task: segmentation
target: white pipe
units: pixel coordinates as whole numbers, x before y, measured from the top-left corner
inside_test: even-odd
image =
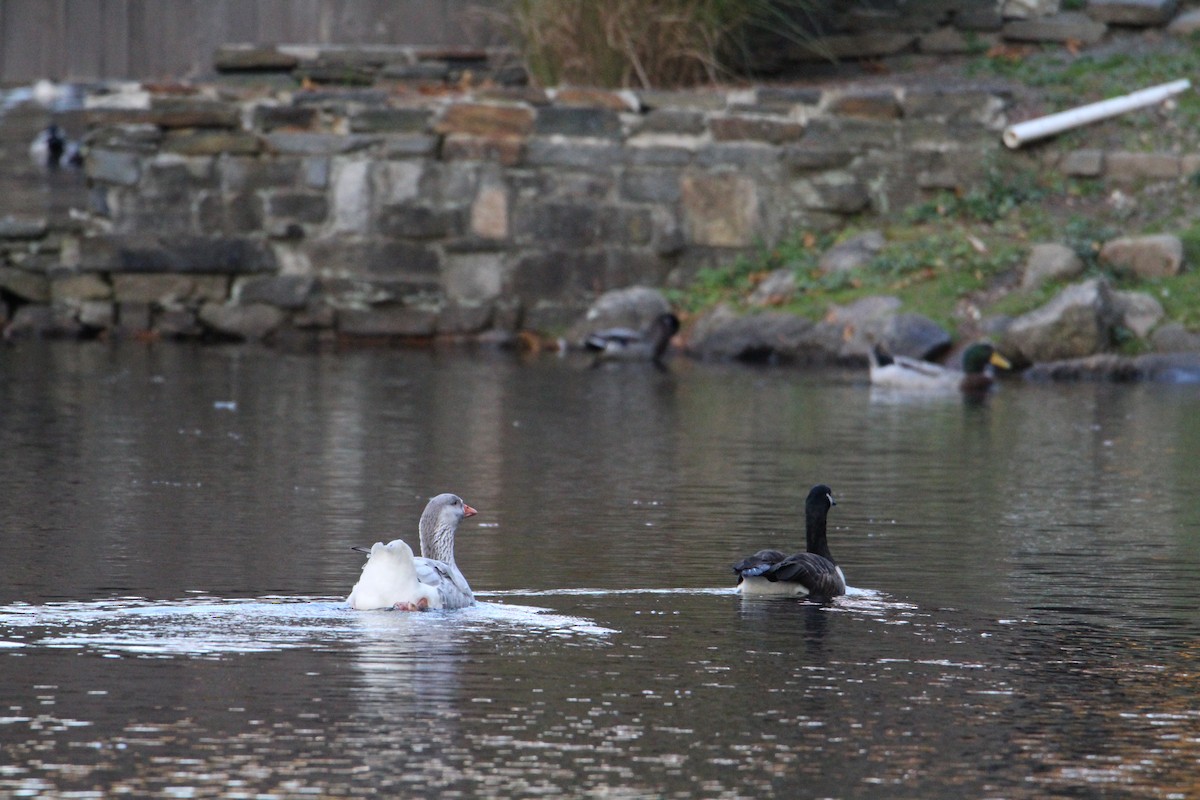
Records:
[[[1016,149],[1027,143],[1077,127],[1147,106],[1153,105],[1190,88],[1191,83],[1187,78],[1147,88],[1125,95],[1094,103],[1009,126],[1003,131],[1002,139],[1009,148]]]

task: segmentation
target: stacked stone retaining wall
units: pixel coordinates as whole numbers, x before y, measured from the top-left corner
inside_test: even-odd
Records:
[[[59,216],[13,210],[0,221],[0,316],[9,333],[84,335],[112,332],[171,337],[406,337],[507,335],[522,329],[559,331],[575,320],[602,291],[634,284],[684,285],[698,273],[798,229],[824,230],[889,213],[941,190],[967,191],[994,165],[1006,170],[1052,166],[1072,175],[1122,182],[1183,179],[1200,169],[1197,155],[1039,149],[1030,154],[1005,151],[999,137],[1015,99],[1006,85],[908,86],[878,82],[817,87],[767,86],[720,90],[616,92],[581,89],[541,90],[503,82],[504,65],[491,54],[413,52],[389,62],[378,55],[355,63],[407,63],[421,75],[430,69],[463,71],[469,57],[492,78],[468,89],[408,83],[414,75],[395,71],[366,85],[270,89],[264,52],[229,52],[221,56],[239,79],[201,86],[137,86],[94,92],[76,120],[87,136],[78,208]],[[328,61],[295,62],[287,52],[286,70]]]

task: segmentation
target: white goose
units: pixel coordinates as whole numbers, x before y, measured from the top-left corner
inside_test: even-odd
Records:
[[[370,554],[361,576],[346,601],[350,607],[359,610],[388,608],[407,611],[435,609],[456,609],[472,605],[474,600],[473,592],[454,561],[454,540],[457,527],[465,517],[474,516],[477,512],[456,495],[447,493],[431,498],[418,523],[422,557],[415,557],[410,547],[402,539],[375,543],[370,549],[357,547],[353,549]]]

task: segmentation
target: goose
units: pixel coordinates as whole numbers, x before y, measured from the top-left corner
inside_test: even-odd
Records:
[[[595,364],[603,360],[651,361],[659,365],[672,337],[680,330],[680,321],[675,314],[667,312],[657,316],[643,332],[625,328],[614,328],[597,331],[589,335],[584,342],[584,348],[597,354]]]
[[[362,610],[387,608],[408,611],[462,608],[474,604],[473,593],[454,560],[454,540],[457,527],[464,518],[476,515],[477,511],[455,494],[445,493],[430,499],[420,518],[419,529],[421,556],[415,557],[410,546],[400,539],[376,543],[370,548],[354,547],[356,551],[369,553],[361,575],[346,601],[352,609]]]
[[[995,380],[993,366],[1008,370],[1012,366],[990,343],[975,343],[965,349],[962,355],[962,370],[957,370],[929,362],[902,356],[893,356],[877,344],[869,350],[870,383],[875,386],[907,390],[942,392],[982,393],[987,391]]]
[[[733,570],[739,577],[737,590],[744,595],[782,595],[826,599],[846,594],[846,584],[842,570],[833,559],[827,543],[826,528],[828,511],[836,504],[829,486],[819,483],[810,490],[805,503],[806,539],[806,551],[789,556],[778,550],[762,550],[734,565]]]

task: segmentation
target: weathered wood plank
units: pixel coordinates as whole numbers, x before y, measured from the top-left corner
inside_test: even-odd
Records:
[[[490,27],[472,8],[493,5],[497,0],[0,0],[0,82],[14,84],[45,78],[83,80],[109,78],[168,79],[211,72],[212,53],[223,43],[411,44],[453,46],[486,44]]]

